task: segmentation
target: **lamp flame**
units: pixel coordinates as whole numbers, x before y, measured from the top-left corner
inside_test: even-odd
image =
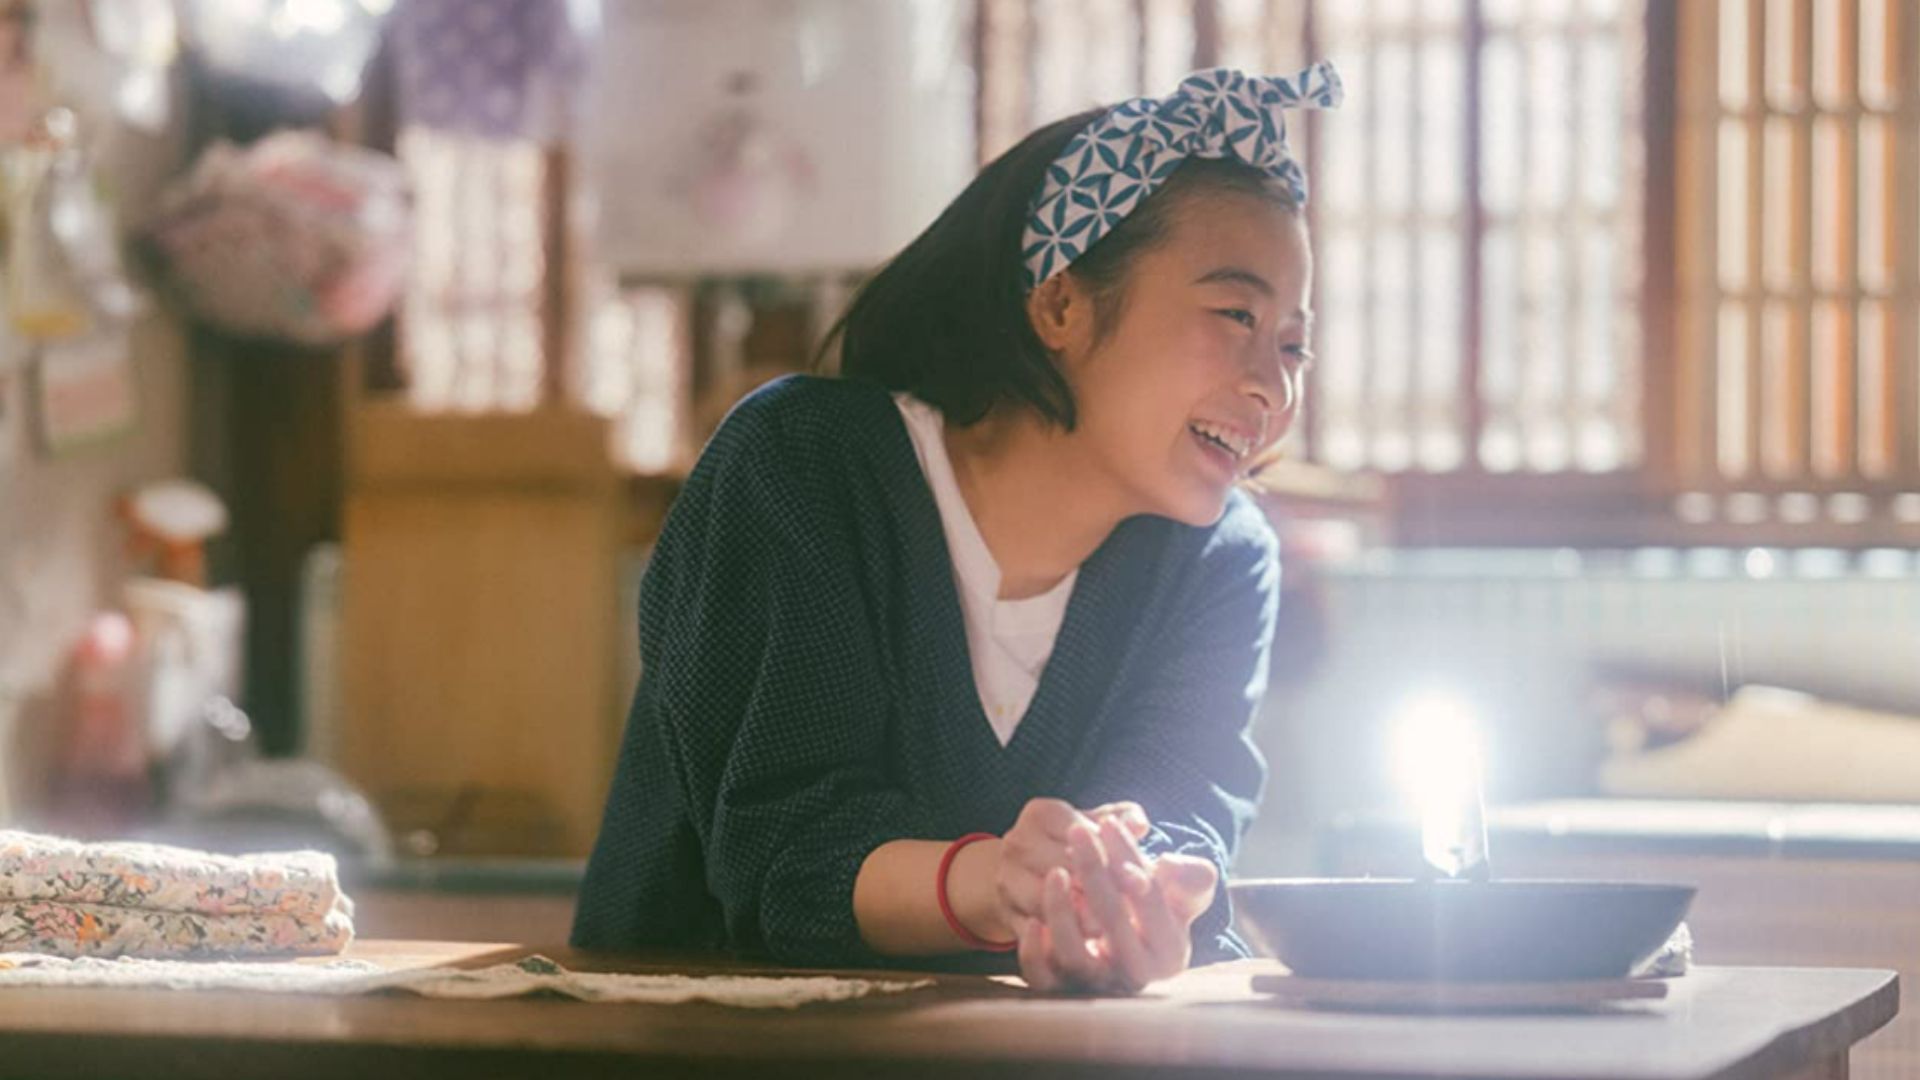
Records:
[[[1422,849],[1425,860],[1447,877],[1485,876],[1488,862],[1482,789],[1483,775],[1477,725],[1470,709],[1460,699],[1437,693],[1417,697],[1402,710],[1395,724],[1396,776],[1418,814],[1422,829]]]

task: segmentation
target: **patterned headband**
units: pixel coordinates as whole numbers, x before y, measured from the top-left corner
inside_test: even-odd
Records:
[[[1308,192],[1304,172],[1288,152],[1283,110],[1291,108],[1333,108],[1343,99],[1343,87],[1333,66],[1322,60],[1292,77],[1253,76],[1225,67],[1188,75],[1173,94],[1161,99],[1134,98],[1107,111],[1072,138],[1052,165],[1031,210],[1021,245],[1029,291],[1069,265],[1133,211],[1188,157],[1229,158],[1249,164],[1283,183],[1296,203],[1304,206]]]

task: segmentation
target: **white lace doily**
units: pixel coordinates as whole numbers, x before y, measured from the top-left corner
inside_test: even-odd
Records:
[[[559,995],[586,1002],[673,1004],[699,1001],[744,1008],[787,1008],[918,989],[932,985],[932,980],[885,981],[824,976],[704,976],[613,974],[570,971],[544,956],[530,956],[515,963],[470,970],[431,968],[391,971],[364,961],[340,959],[318,963],[67,959],[36,954],[0,953],[0,990],[30,987],[244,991],[342,996],[401,991],[429,998],[494,999],[539,994]]]

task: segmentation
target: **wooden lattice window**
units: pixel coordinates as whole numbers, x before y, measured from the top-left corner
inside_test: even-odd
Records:
[[[613,452],[623,464],[640,473],[666,472],[685,467],[692,304],[690,289],[671,286],[622,286],[607,268],[595,262],[589,245],[568,242],[564,151],[532,142],[476,138],[411,127],[399,135],[398,150],[415,187],[415,262],[399,325],[401,363],[409,403],[424,412],[522,412],[557,403],[582,407],[614,420]]]
[[[980,161],[991,161],[1038,125],[1078,111],[1144,93],[1165,93],[1190,71],[1217,63],[1258,71],[1286,71],[1301,64],[1306,0],[1042,0],[978,0],[976,14]]]
[[[690,468],[689,453],[697,447],[689,416],[694,304],[692,288],[682,285],[619,285],[610,272],[590,274],[584,296],[586,320],[579,398],[586,408],[615,420],[614,454],[626,467],[643,474],[673,473]]]
[[[525,411],[540,405],[548,383],[546,314],[547,298],[547,153],[539,143],[476,138],[413,127],[400,132],[397,149],[414,187],[415,227],[414,263],[400,319],[400,353],[410,401],[422,410],[470,412]]]
[[[1352,91],[1342,113],[1309,115],[1301,133],[1314,179],[1320,364],[1298,451],[1328,466],[1395,473],[1403,538],[1607,542],[1698,537],[1861,543],[1920,529],[1920,108],[1914,87],[1920,13],[1899,0],[978,0],[979,156],[989,160],[1039,123],[1091,105],[1170,86],[1185,71],[1215,63],[1285,72],[1318,55],[1337,61]],[[434,408],[522,408],[563,397],[625,419],[626,456],[657,468],[679,435],[660,436],[656,403],[684,397],[685,367],[640,372],[637,358],[686,355],[688,299],[612,292],[569,300],[547,272],[559,230],[558,190],[502,151],[412,135],[403,150],[421,178],[423,273],[406,315],[415,400]],[[583,312],[582,358],[568,371],[556,298]],[[528,229],[517,208],[532,208],[548,232]],[[434,255],[434,237],[458,246],[459,257]]]
[[[1315,50],[1337,62],[1350,89],[1346,112],[1312,120],[1321,356],[1309,430],[1312,456],[1337,467],[1425,473],[1610,473],[1633,469],[1643,457],[1640,405],[1643,94],[1640,72],[1645,6],[1632,0],[1355,2],[1330,0],[1314,5]]]
[[[1685,513],[1704,522],[1839,523],[1881,534],[1920,523],[1920,333],[1920,129],[1915,66],[1920,50],[1920,9],[1903,0],[1717,0],[1679,5],[1678,172],[1678,306],[1674,377],[1675,467]]]

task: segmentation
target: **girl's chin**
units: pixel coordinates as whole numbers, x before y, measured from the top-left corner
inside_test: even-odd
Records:
[[[1182,523],[1196,527],[1207,527],[1217,523],[1223,514],[1231,486],[1214,483],[1197,483],[1190,481],[1178,489],[1175,498],[1164,500],[1160,515]]]

